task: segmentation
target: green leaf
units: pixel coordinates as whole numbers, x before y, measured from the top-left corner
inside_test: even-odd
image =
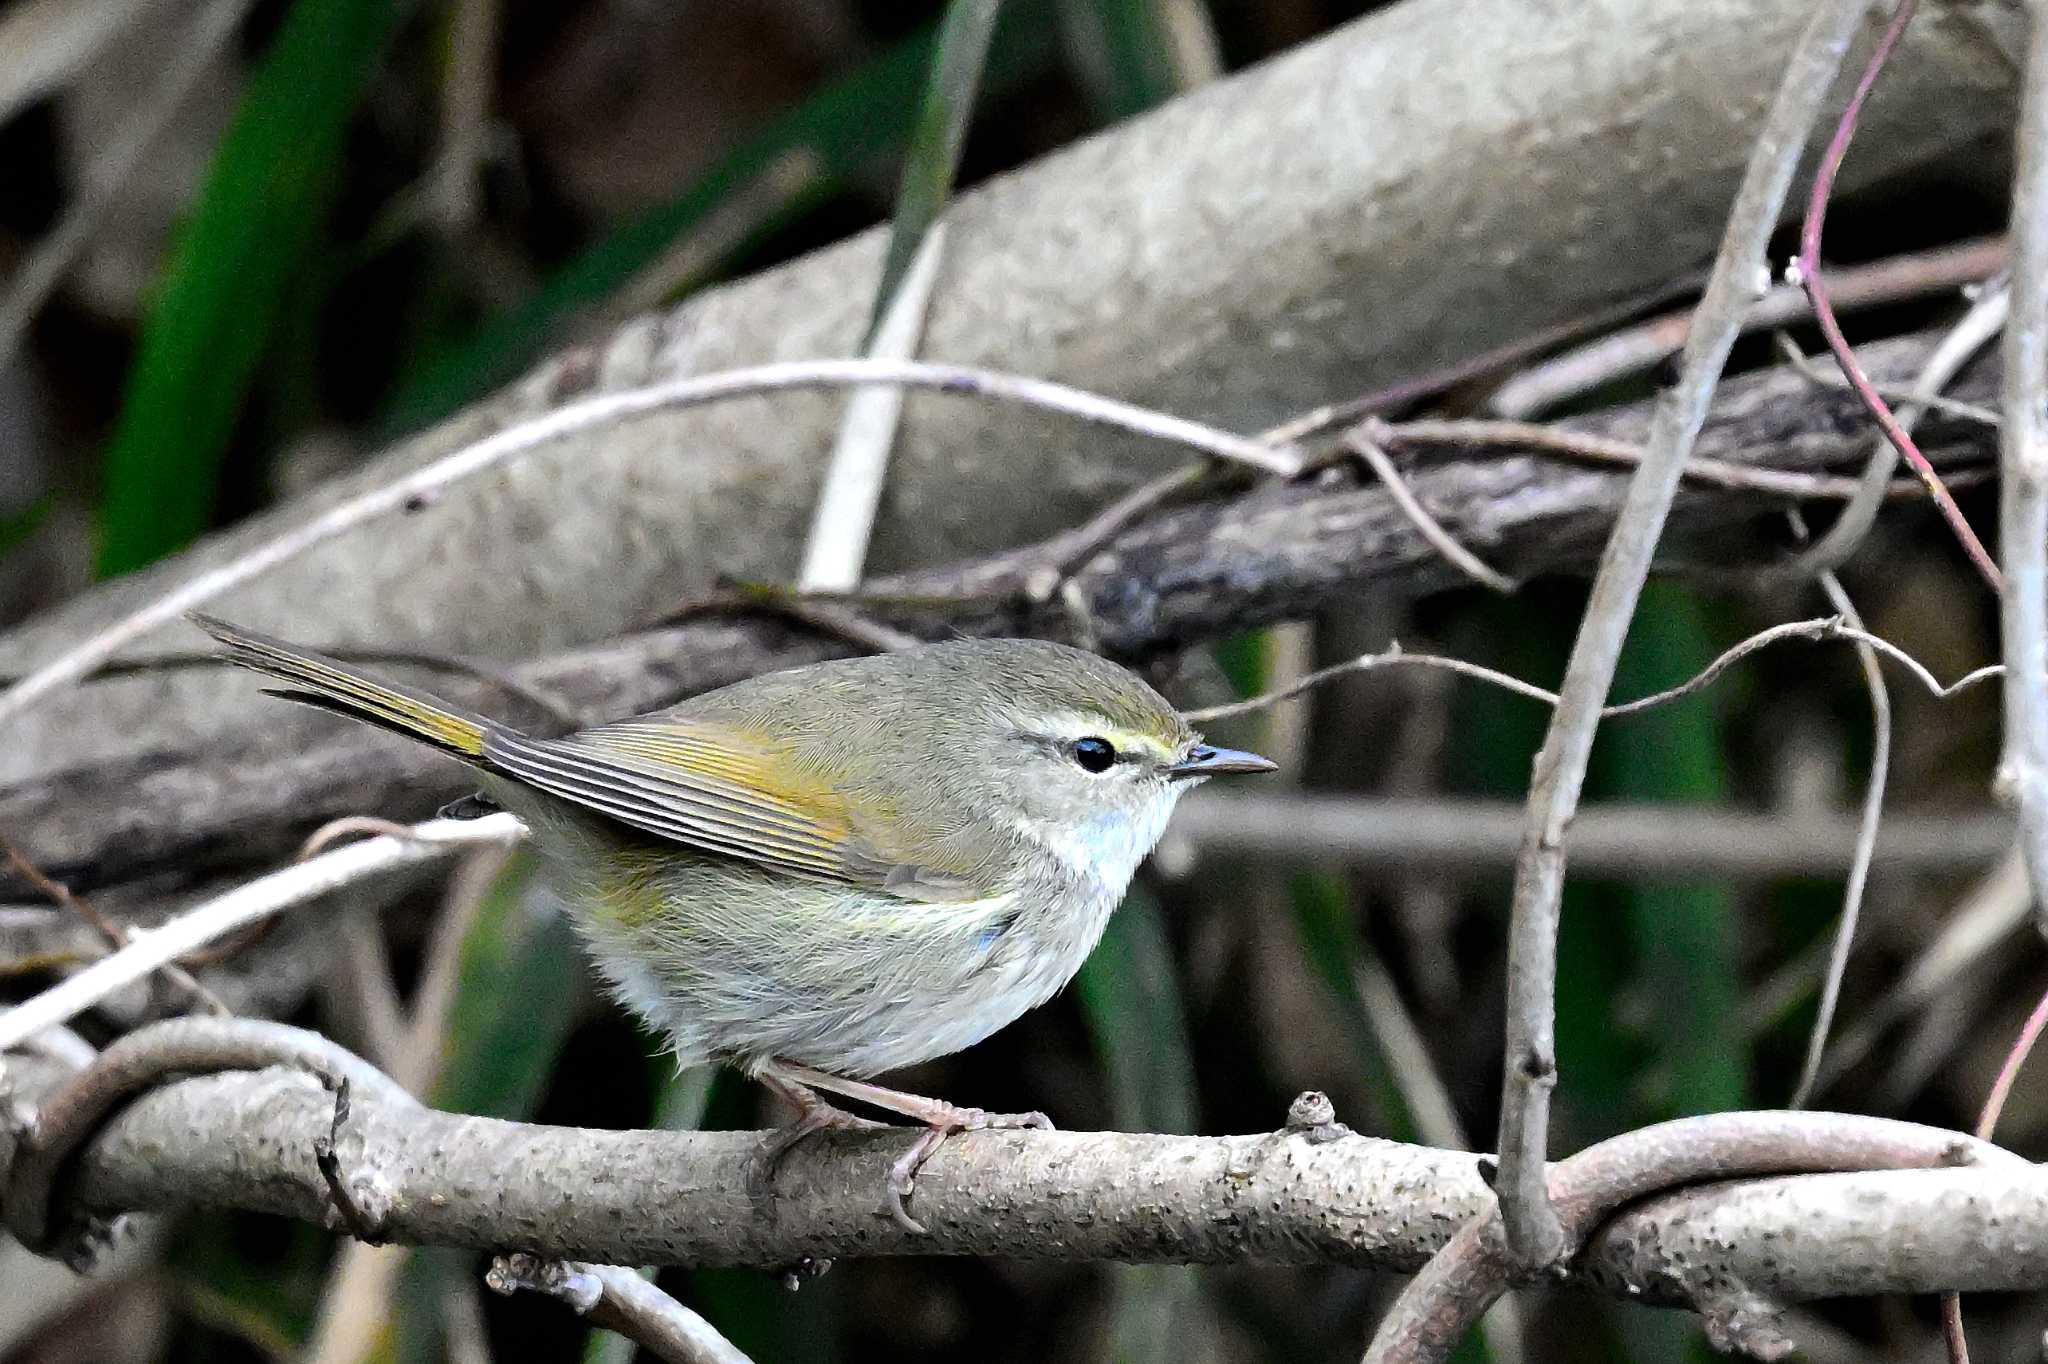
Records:
[[[1661,1082],[1647,1116],[1664,1117],[1743,1107],[1748,1089],[1747,1047],[1736,1014],[1741,999],[1736,962],[1733,895],[1721,884],[1636,884],[1619,891],[1634,949],[1640,983],[1650,1010],[1649,1031]],[[1725,802],[1728,797],[1720,719],[1722,697],[1710,691],[1603,727],[1589,774],[1588,793],[1600,798],[1708,804]],[[1700,600],[1688,590],[1667,582],[1652,582],[1643,594],[1616,674],[1615,695],[1635,696],[1677,685],[1696,673],[1716,652]]]
[[[955,182],[962,147],[974,109],[988,51],[1002,7],[1002,0],[952,0],[942,20],[922,102],[910,140],[891,224],[888,248],[869,326],[869,344],[928,230],[938,220]]]
[[[296,0],[250,78],[146,319],[113,438],[105,456],[97,570],[105,577],[139,568],[187,544],[210,525],[224,457],[248,391],[293,281],[303,269],[333,195],[348,121],[396,21],[395,0]]]

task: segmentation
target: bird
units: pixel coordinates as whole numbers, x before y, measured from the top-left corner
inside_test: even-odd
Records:
[[[536,737],[400,682],[377,677],[312,650],[196,612],[190,619],[223,646],[222,658],[285,683],[271,693],[397,733],[469,765],[485,798],[526,823],[547,884],[568,909],[610,994],[663,1038],[679,1065],[729,1064],[783,1098],[797,1116],[765,1141],[755,1168],[758,1195],[795,1143],[821,1128],[873,1125],[835,1105],[826,1094],[909,1119],[923,1130],[891,1168],[881,1208],[907,1229],[923,1230],[906,1206],[919,1169],[949,1134],[990,1127],[1051,1127],[1044,1113],[999,1114],[885,1087],[872,1078],[966,1049],[1053,997],[1078,973],[1183,794],[1213,776],[1274,771],[1267,758],[1206,743],[1166,698],[1128,669],[1086,650],[1036,639],[966,638],[763,673],[653,712],[553,737]]]

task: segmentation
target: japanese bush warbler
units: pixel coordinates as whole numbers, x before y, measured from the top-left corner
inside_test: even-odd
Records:
[[[994,1115],[863,1083],[868,1077],[967,1048],[1053,996],[1076,974],[1184,791],[1211,775],[1272,770],[1267,759],[1206,745],[1163,697],[1133,673],[1088,652],[1037,640],[961,640],[762,675],[642,716],[544,740],[278,640],[195,615],[235,662],[286,681],[283,694],[422,741],[477,768],[485,794],[528,824],[553,888],[570,908],[614,994],[668,1038],[681,1063],[729,1062],[773,1087],[800,1115],[764,1152],[764,1172],[804,1133],[848,1119],[817,1094],[825,1090],[916,1119],[927,1128],[892,1171],[887,1207],[913,1227],[902,1201],[919,1164],[948,1132],[994,1125],[1046,1125],[1042,1115]]]

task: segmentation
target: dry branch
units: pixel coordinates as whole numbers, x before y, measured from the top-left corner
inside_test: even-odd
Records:
[[[418,818],[463,789],[462,770],[414,747],[287,706],[247,704],[252,684],[221,672],[200,679],[242,717],[235,731],[198,749],[158,751],[0,790],[0,829],[49,873],[84,891],[164,872],[186,879],[283,859],[310,827],[352,813]],[[1308,615],[1365,585],[1417,594],[1462,582],[1381,487],[1333,469],[1318,480],[1162,511],[1123,532],[1077,569],[1075,580],[1101,642],[1113,653],[1140,659],[1234,630]],[[1407,481],[1443,527],[1520,578],[1583,566],[1599,546],[1626,480],[1611,469],[1484,446],[1415,462]],[[841,641],[772,622],[700,622],[631,637],[524,665],[514,675],[591,720],[641,711],[740,677],[849,650]],[[1817,390],[1792,370],[1772,370],[1725,384],[1697,447],[1700,455],[1770,470],[1808,472],[1861,464],[1866,436],[1855,397],[1841,390]],[[932,633],[1064,633],[1066,610],[1030,591],[1049,561],[1065,562],[1058,539],[943,569],[876,579],[878,595],[975,597],[959,610],[880,612],[884,620]],[[1682,551],[1688,535],[1708,538],[1723,557],[1730,528],[1768,515],[1780,501],[1689,486],[1678,495],[1671,535]],[[1981,427],[1930,414],[1923,429],[1929,455],[1951,470],[1988,466],[1994,437]],[[554,722],[472,678],[437,676],[430,685],[522,724]],[[1879,376],[1916,373],[1938,333],[1866,347],[1865,362]],[[1627,443],[1642,438],[1648,407],[1639,404],[1576,421],[1569,429]],[[1995,356],[1966,370],[1954,392],[1985,398],[1997,389]]]
[[[920,1174],[915,1206],[931,1232],[920,1237],[877,1215],[876,1192],[904,1136],[885,1132],[830,1135],[797,1149],[784,1168],[772,1217],[751,1206],[746,1176],[759,1134],[590,1131],[510,1123],[358,1101],[338,1147],[345,1178],[376,1196],[380,1233],[395,1240],[608,1261],[783,1266],[803,1258],[910,1254],[993,1255],[1025,1259],[1347,1265],[1405,1272],[1421,1266],[1463,1221],[1493,1206],[1477,1156],[1315,1129],[1204,1138],[1112,1133],[974,1133],[948,1143]],[[1685,1192],[1668,1215],[1654,1205],[1625,1214],[1574,1264],[1571,1275],[1642,1301],[1680,1304],[1701,1287],[1733,1279],[1779,1302],[1861,1293],[2037,1289],[2048,1285],[2048,1244],[2027,1232],[2048,1217],[2048,1173],[2008,1157],[1955,1169],[1768,1180]],[[305,1072],[275,1070],[187,1079],[147,1093],[113,1117],[76,1160],[67,1194],[99,1212],[204,1206],[245,1208],[338,1225],[311,1147],[333,1122],[333,1097]],[[1837,1115],[1762,1114],[1736,1118],[1823,1124],[1829,1137],[1946,1146],[1968,1138],[1884,1120]],[[11,1079],[31,1099],[55,1074],[31,1058],[9,1058]]]

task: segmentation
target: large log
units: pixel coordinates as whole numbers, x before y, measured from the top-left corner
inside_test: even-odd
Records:
[[[1047,375],[1244,430],[1497,345],[1673,280],[1709,256],[1754,129],[1809,6],[1802,0],[1410,0],[965,195],[957,204],[924,354]],[[780,577],[791,570],[840,402],[817,396],[758,400],[656,419],[574,441],[458,488],[421,514],[367,527],[281,568],[217,604],[221,613],[290,634],[520,657],[615,634],[720,573]],[[777,358],[849,354],[858,341],[882,244],[878,230],[563,352],[515,386],[324,487],[151,570],[107,585],[0,640],[0,671],[19,672],[171,585],[360,490],[580,393]],[[946,398],[914,397],[874,548],[878,570],[927,565],[1040,536],[1178,456],[1164,449],[1083,436],[1063,423]],[[1911,29],[1881,83],[1844,176],[1844,192],[1931,171],[1973,176],[2004,153],[2023,17],[2016,5],[1948,4]],[[191,674],[167,674],[50,697],[0,740],[0,780],[203,741],[245,721],[240,697]],[[195,638],[167,629],[149,647],[190,646]]]

